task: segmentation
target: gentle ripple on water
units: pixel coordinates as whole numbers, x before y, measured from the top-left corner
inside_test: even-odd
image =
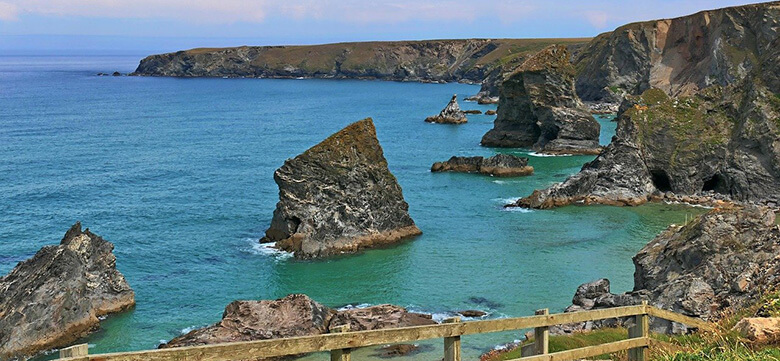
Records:
[[[525,178],[500,179],[474,174],[430,174],[430,165],[454,155],[530,154],[521,150],[496,150],[479,147],[479,139],[492,125],[492,116],[470,115],[468,124],[456,126],[426,124],[422,119],[439,111],[453,93],[466,96],[479,90],[474,85],[322,80],[188,79],[93,76],[97,71],[131,71],[140,57],[0,57],[0,152],[0,189],[3,220],[0,224],[0,275],[45,245],[56,243],[76,219],[115,244],[118,266],[136,292],[138,306],[132,311],[107,318],[101,331],[89,337],[93,352],[148,349],[189,329],[217,322],[226,304],[236,299],[273,299],[295,292],[305,293],[327,305],[392,303],[443,316],[460,309],[484,309],[494,317],[527,316],[540,307],[558,311],[568,305],[577,284],[608,276],[618,292],[631,289],[633,268],[630,257],[660,230],[695,211],[672,205],[653,205],[639,208],[571,207],[547,211],[504,209],[502,205],[567,177],[593,156],[529,157],[537,173]],[[373,117],[391,170],[397,177],[423,236],[395,247],[317,261],[298,261],[256,243],[269,223],[279,193],[271,174],[284,162],[348,124],[368,116]],[[464,356],[472,358],[496,344],[518,338],[517,332],[464,338]],[[603,118],[602,143],[608,142],[615,124]],[[463,102],[462,108],[486,110],[494,107]],[[425,353],[418,357],[429,360],[437,354]]]

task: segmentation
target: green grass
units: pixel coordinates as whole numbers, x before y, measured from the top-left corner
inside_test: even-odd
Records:
[[[628,333],[626,329],[622,328],[609,328],[605,329],[597,330],[591,332],[577,333],[569,335],[550,336],[549,341],[549,350],[551,353],[589,346],[591,346],[623,340],[627,339]],[[515,349],[497,356],[489,361],[500,361],[520,358],[521,354],[521,347]],[[591,359],[604,360],[608,360],[611,358],[607,355]],[[524,345],[531,342],[527,341]]]

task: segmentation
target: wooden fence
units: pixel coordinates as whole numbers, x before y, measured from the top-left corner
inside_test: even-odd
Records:
[[[648,359],[648,350],[652,343],[649,333],[649,317],[655,317],[687,325],[693,328],[708,329],[711,325],[699,320],[644,304],[640,305],[568,313],[550,314],[545,310],[537,311],[535,316],[462,322],[459,317],[448,319],[440,324],[434,325],[352,332],[347,329],[348,325],[332,330],[330,334],[277,339],[174,348],[120,353],[88,354],[87,345],[83,344],[60,350],[60,361],[216,361],[251,360],[272,357],[306,354],[316,352],[330,352],[331,361],[351,361],[351,349],[363,347],[444,338],[444,361],[461,361],[461,336],[534,328],[535,355],[518,359],[524,361],[569,361],[627,350],[629,360],[644,361]],[[548,352],[549,326],[624,317],[634,317],[634,323],[629,329],[628,339],[599,345],[552,353]]]

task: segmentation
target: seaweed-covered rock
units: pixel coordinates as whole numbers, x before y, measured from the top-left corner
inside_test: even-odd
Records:
[[[274,174],[274,179],[279,187],[279,201],[274,212],[271,224],[261,242],[275,242],[278,248],[294,253],[297,258],[321,257],[342,253],[356,252],[361,249],[392,244],[421,233],[408,213],[408,207],[396,178],[391,174],[376,135],[372,119],[368,118],[352,124],[294,158],[288,160]]]
[[[596,154],[600,151],[599,140],[600,126],[577,96],[574,87],[575,70],[569,61],[570,56],[565,46],[550,46],[527,60],[511,75],[506,78],[501,86],[497,117],[493,128],[483,136],[481,143],[485,146],[498,147],[519,147],[530,148],[545,153]]]
[[[739,86],[722,87],[713,86],[692,97],[669,98],[662,90],[652,89],[644,92],[642,96],[628,99],[621,107],[616,134],[611,144],[593,161],[584,165],[580,172],[561,183],[544,190],[538,190],[513,205],[532,208],[550,208],[578,202],[617,205],[637,205],[672,194],[711,197],[720,195],[729,200],[776,204],[780,203],[780,139],[780,97],[763,85],[761,79],[752,79]]]
[[[135,305],[134,293],[123,276],[116,268],[116,259],[113,253],[114,245],[88,230],[82,231],[81,224],[76,222],[65,235],[59,245],[42,247],[32,258],[20,263],[7,275],[0,279],[0,360],[30,356],[42,351],[65,346],[97,329],[99,325],[99,317],[128,309]]]
[[[500,154],[487,158],[479,156],[469,157],[451,157],[447,162],[437,162],[432,165],[431,172],[454,172],[477,173],[502,177],[509,177],[530,175],[534,171],[533,167],[528,165],[528,158],[507,154]]]
[[[386,304],[363,308],[356,308],[340,311],[331,321],[331,328],[343,325],[350,325],[349,330],[354,331],[370,330],[427,325],[435,324],[430,315],[409,312],[405,308],[393,305]]]
[[[465,113],[460,108],[457,101],[457,95],[453,95],[451,99],[447,105],[438,115],[429,117],[424,120],[427,122],[433,123],[450,124],[459,124],[466,123],[467,119]]]

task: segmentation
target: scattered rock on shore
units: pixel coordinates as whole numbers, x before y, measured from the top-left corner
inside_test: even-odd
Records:
[[[353,309],[338,311],[327,307],[302,294],[291,294],[281,299],[275,300],[247,301],[234,301],[225,308],[222,320],[211,326],[195,330],[175,338],[158,348],[167,348],[215,344],[228,342],[260,340],[323,334],[336,327],[347,324],[351,326],[349,331],[371,330],[435,324],[429,315],[413,313],[401,307],[390,305],[382,305],[359,309]]]
[[[475,318],[479,318],[483,317],[487,315],[487,312],[482,311],[478,310],[461,310],[463,311],[458,311],[457,313],[464,317]]]
[[[528,158],[507,154],[500,154],[487,158],[479,156],[471,157],[458,157],[454,156],[445,162],[437,162],[432,165],[431,172],[454,172],[477,173],[502,177],[526,176],[532,174],[534,170],[528,163]]]
[[[448,124],[459,124],[466,123],[467,119],[465,114],[460,108],[457,102],[457,95],[453,95],[450,101],[447,105],[438,115],[429,117],[424,120],[427,122],[433,123]]]
[[[565,46],[550,46],[528,59],[513,73],[505,79],[501,87],[497,118],[493,129],[484,135],[481,142],[483,146],[496,147],[516,147],[531,148],[540,152],[555,154],[598,154],[600,150],[599,141],[600,126],[577,96],[574,87],[575,69],[569,61],[570,56]]]
[[[361,249],[393,244],[421,233],[408,213],[408,207],[396,178],[391,174],[376,135],[376,131],[372,120],[368,118],[350,125],[296,157],[288,160],[273,174],[280,191],[280,200],[276,206],[270,226],[261,242],[275,242],[278,248],[294,253],[297,258],[310,258],[355,252]]]
[[[116,268],[116,259],[113,253],[114,245],[88,230],[83,231],[78,221],[67,232],[59,245],[43,247],[31,258],[18,264],[10,273],[0,279],[0,359],[24,358],[45,350],[66,346],[93,331],[99,327],[99,317],[129,309],[135,305],[134,293],[123,276]]]

